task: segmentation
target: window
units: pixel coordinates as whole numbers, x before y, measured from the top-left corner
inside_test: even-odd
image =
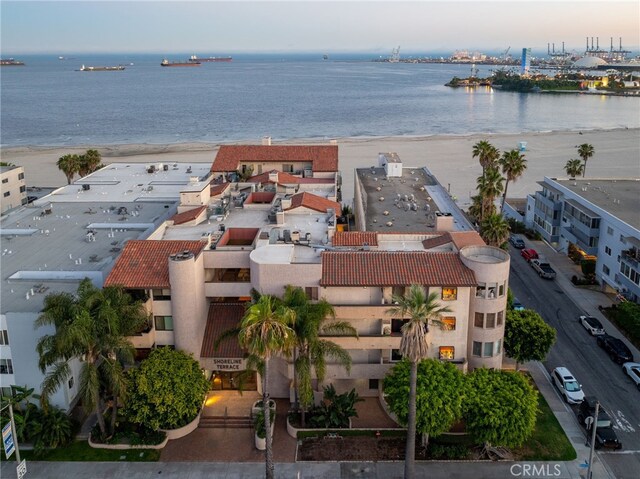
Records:
[[[171,300],[171,291],[168,289],[153,289],[152,291],[153,299],[156,300]]]
[[[20,186],[19,191],[22,193],[26,191],[26,186]]]
[[[612,227],[607,227],[607,234],[609,235],[613,235],[614,233],[614,231]]]
[[[625,241],[624,235],[621,234],[619,238],[620,242],[624,244],[626,244],[626,239]]]
[[[399,349],[392,349],[391,352],[391,362],[395,362],[400,361],[402,360],[402,356]]]
[[[456,300],[457,298],[457,288],[455,287],[443,287],[442,290],[442,300],[449,301]]]
[[[173,331],[173,321],[172,316],[154,316],[155,326],[156,331]]]
[[[453,360],[455,355],[455,348],[452,346],[443,346],[439,347],[439,359],[442,360]]]
[[[497,320],[496,325],[499,326],[497,327],[502,326],[504,317],[504,311],[501,311],[497,313]]]
[[[492,357],[493,355],[493,349],[494,343],[492,342],[486,342],[488,343],[484,343],[483,352],[483,357]]]
[[[404,323],[405,322],[401,319],[392,319],[391,326],[391,332],[394,333],[401,333],[401,329]]]
[[[318,300],[318,287],[305,287],[305,293],[308,300]]]
[[[498,295],[499,297],[503,297],[505,294],[505,288],[506,282],[503,282],[503,283],[499,285],[499,290]]]
[[[607,275],[611,274],[610,273],[610,270],[607,265],[604,265],[603,263],[602,267],[603,273]]]
[[[605,246],[605,253],[610,256],[611,256],[611,252],[612,252],[611,248],[607,246]]]
[[[12,360],[10,359],[0,359],[0,374],[13,374]]]
[[[485,297],[486,289],[486,283],[478,283],[476,290],[476,298],[483,298]]]
[[[488,288],[488,298],[490,299],[494,299],[496,298],[497,288],[497,283],[489,283]]]
[[[0,345],[9,345],[8,335],[8,331],[6,330],[0,330]]]
[[[475,327],[482,328],[484,325],[484,314],[482,313],[476,312],[475,314],[474,325]]]
[[[6,197],[10,196],[10,192],[8,191],[4,193],[3,196]]]
[[[282,164],[282,171],[285,172],[289,173],[293,173],[294,169],[293,168],[293,164]]]
[[[486,316],[485,328],[495,328],[496,313],[487,313]]]
[[[502,340],[500,339],[495,342],[495,355],[499,355],[501,352],[501,346]]]
[[[68,381],[68,388],[71,389],[73,388],[74,384],[74,377],[72,376]]]
[[[379,379],[369,379],[369,389],[373,389],[375,390],[379,389]]]
[[[443,325],[443,329],[451,331],[456,329],[456,318],[452,316],[446,316],[441,319],[441,321]]]
[[[4,184],[8,183],[8,178],[4,178],[3,180],[2,178],[2,184]]]
[[[482,356],[481,355],[482,347],[482,343],[480,342],[473,341],[472,350],[472,355],[478,357]]]

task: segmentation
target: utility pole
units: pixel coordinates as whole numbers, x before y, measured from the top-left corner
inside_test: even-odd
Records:
[[[596,401],[595,412],[593,417],[591,439],[589,460],[588,463],[587,479],[592,479],[592,463],[594,454],[594,450],[596,437],[596,433],[598,420],[599,408],[600,406],[598,401]]]
[[[15,446],[16,458],[17,462],[19,463],[21,462],[18,443],[17,434],[14,417],[13,410],[11,402],[8,402],[6,406],[2,407],[0,410],[1,411],[8,407],[12,434],[13,438],[14,448]]]

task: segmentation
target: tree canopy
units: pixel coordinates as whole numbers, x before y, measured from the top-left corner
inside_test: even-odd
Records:
[[[182,427],[194,420],[201,408],[209,387],[209,382],[204,376],[197,361],[186,353],[168,348],[159,348],[152,351],[147,359],[142,362],[139,368],[131,369],[129,373],[130,385],[129,397],[125,407],[125,413],[131,422],[148,426],[155,430],[162,429],[172,429]]]
[[[446,431],[461,417],[464,390],[464,376],[453,364],[432,359],[425,359],[418,364],[416,412],[416,432],[436,437]],[[395,365],[388,375],[384,379],[383,388],[386,400],[390,408],[398,418],[401,424],[406,425],[408,421],[408,398],[410,386],[410,361],[404,360]]]
[[[537,397],[538,393],[521,373],[480,368],[467,375],[467,384],[465,400],[463,404],[463,415],[467,430],[476,439],[492,446],[516,447],[522,444],[535,430],[538,401]]]
[[[517,361],[516,366],[520,363],[533,360],[540,361],[544,359],[555,342],[556,338],[556,330],[552,327],[545,323],[541,316],[536,312],[532,310],[526,310],[518,311],[508,310],[506,316],[504,343],[504,350],[507,355]]]

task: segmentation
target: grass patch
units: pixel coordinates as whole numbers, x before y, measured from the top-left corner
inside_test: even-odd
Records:
[[[542,394],[539,394],[537,423],[533,435],[520,447],[513,450],[514,454],[521,460],[541,461],[566,461],[576,459],[577,454]]]
[[[76,441],[67,446],[49,450],[38,456],[29,450],[20,450],[21,459],[44,461],[75,461],[98,462],[112,462],[116,461],[129,462],[154,462],[159,461],[161,450],[149,449],[119,450],[95,449],[89,446],[88,441]],[[2,461],[7,460],[3,450],[2,455]],[[15,452],[10,459],[15,461]]]

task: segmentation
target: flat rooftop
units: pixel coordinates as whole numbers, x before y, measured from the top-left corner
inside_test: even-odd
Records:
[[[13,214],[3,217],[0,232],[0,248],[2,252],[1,287],[2,312],[37,312],[41,310],[44,297],[51,292],[75,292],[79,281],[85,277],[90,277],[97,285],[101,285],[127,240],[144,237],[159,225],[174,209],[171,204],[114,201],[96,206],[95,202],[47,202],[46,208],[33,205],[15,210]]]
[[[356,177],[366,194],[366,230],[384,232],[424,232],[435,231],[435,212],[450,213],[454,216],[454,229],[460,231],[473,229],[460,210],[446,191],[426,168],[407,167],[403,168],[401,177],[387,177],[384,167],[356,168]]]
[[[593,204],[635,228],[640,230],[640,178],[633,179],[553,179],[558,183]]]

